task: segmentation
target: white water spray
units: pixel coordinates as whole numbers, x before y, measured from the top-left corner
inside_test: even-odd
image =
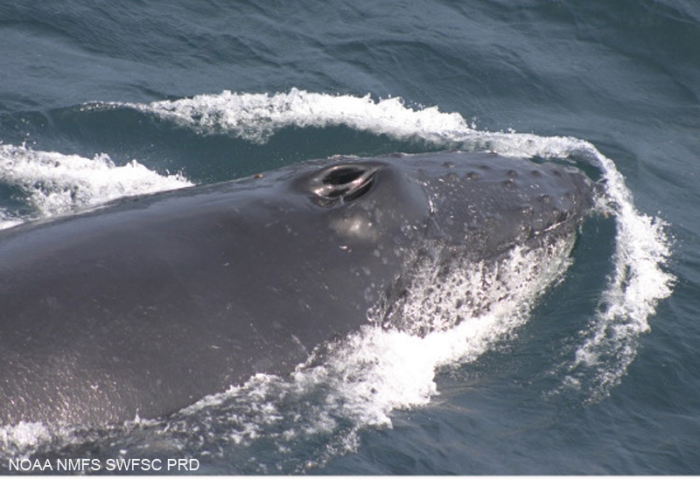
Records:
[[[65,155],[57,152],[37,151],[26,146],[0,145],[0,182],[17,187],[26,195],[26,201],[35,211],[31,218],[19,218],[6,211],[0,211],[0,229],[10,227],[29,219],[40,217],[49,217],[82,210],[122,197],[180,188],[193,184],[179,174],[162,176],[134,160],[123,166],[116,166],[106,154],[97,155],[91,159],[75,155]]]

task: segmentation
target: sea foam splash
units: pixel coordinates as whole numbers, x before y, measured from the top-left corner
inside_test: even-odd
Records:
[[[168,175],[161,175],[149,169],[135,160],[123,166],[118,166],[105,154],[98,154],[92,159],[74,155],[67,155],[56,152],[34,150],[27,146],[0,145],[0,184],[17,188],[24,197],[22,201],[33,210],[33,214],[18,216],[7,210],[0,210],[0,229],[10,227],[30,219],[43,218],[79,211],[122,197],[180,188],[193,184],[180,174]]]
[[[314,357],[289,379],[266,376],[252,378],[249,383],[204,400],[165,422],[156,421],[147,425],[149,444],[156,435],[160,444],[172,443],[174,449],[218,450],[221,455],[233,454],[221,444],[251,444],[261,440],[272,442],[279,454],[270,463],[292,463],[297,471],[323,462],[323,454],[332,456],[357,446],[357,430],[370,424],[391,427],[390,413],[393,409],[424,405],[437,393],[435,374],[445,364],[474,361],[496,344],[512,337],[527,320],[532,306],[545,289],[561,279],[569,263],[564,245],[543,253],[552,268],[533,272],[528,265],[543,262],[530,251],[514,250],[500,277],[514,279],[503,283],[485,281],[489,273],[475,264],[444,283],[440,296],[420,294],[421,281],[415,282],[414,300],[403,311],[419,324],[422,320],[430,332],[420,336],[405,330],[387,330],[371,325],[341,342],[329,345],[321,362]],[[101,103],[85,105],[85,109],[133,108],[205,135],[231,135],[262,144],[281,129],[292,126],[299,128],[345,126],[402,141],[419,138],[438,147],[468,150],[493,150],[503,155],[589,163],[601,172],[605,193],[599,200],[598,211],[614,216],[617,228],[612,273],[600,294],[600,307],[590,314],[589,323],[569,361],[554,367],[564,372],[559,390],[575,387],[592,400],[605,396],[622,378],[636,354],[638,337],[649,330],[649,317],[655,313],[658,302],[671,294],[674,277],[664,270],[670,255],[670,245],[662,220],[642,214],[634,207],[632,196],[616,166],[589,142],[569,137],[544,137],[528,134],[476,131],[460,114],[440,112],[438,108],[408,107],[399,97],[376,101],[369,96],[329,95],[293,89],[288,93],[268,94],[224,93],[148,104]],[[45,217],[120,196],[146,192],[151,177],[154,190],[188,185],[184,178],[157,175],[138,166],[115,167],[101,155],[92,160],[2,145],[0,152],[0,173],[4,181],[13,181],[28,190]],[[460,320],[438,318],[434,314],[442,299],[463,294],[471,288],[483,289],[479,308],[454,311]],[[322,441],[324,453],[310,462],[293,462],[304,456],[292,445],[299,438]],[[112,181],[111,177],[136,173],[137,181]],[[69,158],[77,164],[62,175],[61,164]],[[47,188],[57,193],[55,202],[42,184],[68,185]],[[263,464],[247,472],[276,472]],[[111,179],[102,182],[101,172]]]
[[[362,97],[313,93],[291,88],[289,93],[265,94],[244,94],[225,91],[218,95],[203,95],[172,101],[162,101],[149,104],[109,103],[101,104],[104,108],[117,107],[128,107],[152,114],[203,134],[227,134],[257,143],[265,143],[276,131],[291,126],[302,128],[315,127],[321,128],[343,125],[356,130],[386,135],[398,139],[416,137],[439,144],[449,141],[450,134],[468,129],[465,120],[457,113],[442,113],[436,106],[414,110],[407,107],[401,98],[391,98],[375,102],[369,95]]]

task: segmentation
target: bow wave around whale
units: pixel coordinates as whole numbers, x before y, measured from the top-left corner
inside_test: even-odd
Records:
[[[429,266],[438,282],[445,270],[473,262],[495,266],[516,247],[536,250],[565,245],[559,254],[568,255],[580,226],[595,206],[596,185],[577,168],[483,153],[445,152],[372,158],[339,157],[296,164],[247,179],[119,200],[88,212],[14,227],[0,232],[0,365],[0,425],[10,425],[25,421],[96,424],[165,416],[260,373],[285,375],[308,358],[315,349],[369,323],[425,334],[425,322],[419,328],[411,321],[410,306],[413,279]],[[468,295],[455,301],[475,301]]]

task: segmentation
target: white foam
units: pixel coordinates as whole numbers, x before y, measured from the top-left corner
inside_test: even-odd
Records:
[[[0,427],[0,449],[15,456],[21,455],[31,451],[39,445],[46,442],[51,439],[51,434],[49,430],[43,423],[27,422],[23,421],[16,425]],[[0,457],[3,457],[7,454],[3,453]]]
[[[663,269],[671,254],[670,243],[665,233],[663,221],[640,213],[633,206],[631,194],[611,160],[596,152],[598,158],[605,170],[610,208],[617,217],[617,234],[613,273],[601,298],[601,309],[592,321],[591,332],[576,354],[576,358],[570,367],[571,371],[582,365],[596,370],[597,396],[604,394],[619,381],[636,355],[636,340],[639,335],[650,330],[649,317],[655,313],[658,302],[671,294],[675,277]]]
[[[444,142],[446,133],[467,129],[466,121],[458,114],[440,112],[437,107],[423,108],[415,110],[406,106],[401,98],[390,98],[375,102],[370,96],[334,95],[312,93],[293,88],[288,93],[266,94],[245,94],[226,91],[217,95],[199,95],[192,98],[143,104],[109,104],[115,106],[127,106],[154,114],[205,134],[223,133],[260,143],[265,141],[278,130],[290,126],[319,128],[342,125],[358,130],[390,135],[394,138],[406,139],[417,135],[426,140]]]
[[[123,166],[116,166],[108,155],[100,154],[91,159],[75,155],[65,155],[57,152],[37,151],[26,146],[0,145],[0,182],[17,187],[27,196],[25,200],[36,212],[32,217],[49,217],[92,207],[120,197],[128,196],[184,187],[192,184],[180,174],[162,176],[134,160]],[[0,228],[7,228],[28,219],[15,217],[6,211],[0,211]]]

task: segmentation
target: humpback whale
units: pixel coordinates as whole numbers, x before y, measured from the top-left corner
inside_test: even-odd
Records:
[[[593,205],[595,187],[585,174],[573,167],[503,157],[493,153],[445,152],[415,155],[397,154],[377,158],[337,157],[300,163],[245,179],[123,199],[83,213],[16,226],[0,234],[0,426],[26,421],[65,424],[100,424],[166,416],[204,397],[242,383],[256,373],[287,375],[320,344],[341,337],[369,322],[368,311],[380,302],[388,302],[409,273],[416,250],[432,243],[460,246],[474,261],[500,257],[516,246],[542,247],[551,237],[574,237]]]

